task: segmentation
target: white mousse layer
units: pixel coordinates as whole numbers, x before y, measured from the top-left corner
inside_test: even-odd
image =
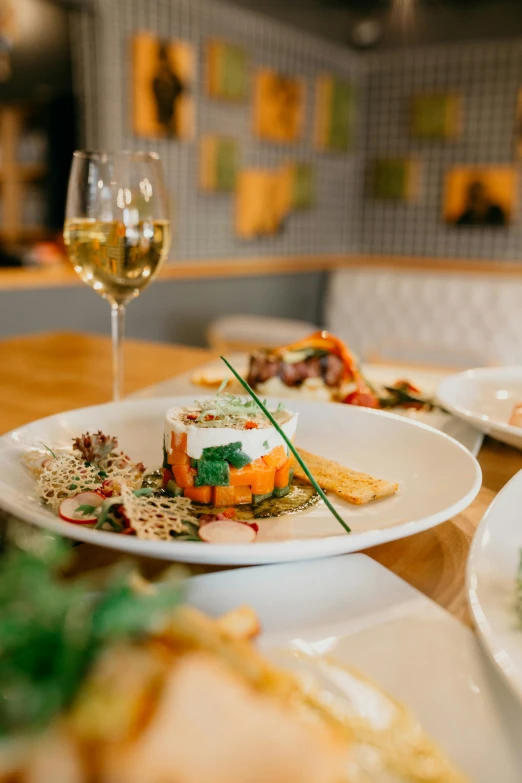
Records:
[[[255,429],[246,430],[227,427],[202,427],[192,423],[184,423],[181,419],[185,411],[180,408],[172,408],[167,411],[165,425],[165,448],[168,453],[171,447],[172,432],[179,434],[186,433],[187,437],[187,453],[190,458],[199,459],[202,455],[203,449],[207,447],[221,446],[240,441],[244,452],[254,460],[270,452],[279,445],[284,445],[287,452],[288,450],[284,441],[275,428],[268,421],[266,426]],[[281,427],[287,437],[291,440],[296,433],[298,414],[289,412],[290,418]]]

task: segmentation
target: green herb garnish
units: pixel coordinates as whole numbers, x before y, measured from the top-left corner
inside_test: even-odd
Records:
[[[263,446],[266,450],[267,449],[269,448],[269,444],[267,440],[265,440],[263,444]]]
[[[87,504],[83,504],[79,506],[78,505],[77,512],[82,512],[80,513],[84,516],[88,516],[92,515],[95,511],[97,507]]]
[[[289,438],[286,435],[274,417],[270,412],[264,403],[262,403],[250,386],[232,366],[225,357],[221,356],[221,358],[237,379],[276,429],[278,433],[283,439],[310,481],[333,515],[347,533],[352,532],[350,528],[331,504],[326,495],[317,482]]]
[[[94,590],[93,585],[85,580],[62,580],[59,573],[68,563],[72,548],[64,542],[46,533],[27,536],[20,543],[23,548],[13,549],[3,557],[0,566],[0,719],[0,737],[26,733],[41,730],[65,709],[71,706],[86,676],[104,647],[113,642],[137,639],[151,632],[164,622],[180,600],[181,591],[177,582],[163,583],[160,591],[138,593],[132,586],[131,573],[126,569],[113,571],[103,588]]]
[[[43,448],[46,450],[51,454],[54,459],[57,459],[56,455],[52,450],[52,449],[42,442],[39,443],[43,446]]]
[[[223,392],[226,387],[228,383],[228,378],[224,378],[221,383],[216,393],[216,396],[218,396]]]

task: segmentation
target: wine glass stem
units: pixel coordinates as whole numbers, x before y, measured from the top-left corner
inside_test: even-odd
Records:
[[[124,358],[123,353],[125,322],[125,305],[121,304],[113,303],[111,305],[112,348],[113,360],[113,400],[116,401],[123,399],[124,385]]]

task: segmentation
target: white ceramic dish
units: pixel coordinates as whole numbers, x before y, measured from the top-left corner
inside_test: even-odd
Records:
[[[489,664],[474,634],[438,606],[365,555],[349,555],[335,559],[235,570],[190,579],[188,600],[214,616],[243,603],[251,604],[260,615],[263,629],[260,645],[270,655],[279,648],[287,645],[312,654],[329,654],[341,663],[353,665],[410,708],[424,727],[473,783],[519,783],[522,766],[522,709]]]
[[[468,595],[475,622],[487,650],[518,696],[522,701],[522,625],[515,612],[515,585],[522,549],[522,470],[510,480],[496,497],[488,509],[476,532],[469,557],[467,572]]]
[[[400,490],[394,497],[357,507],[338,500],[333,501],[354,532],[347,535],[321,502],[303,512],[260,521],[260,531],[254,544],[214,545],[195,542],[175,542],[149,541],[86,528],[59,519],[37,499],[34,480],[20,463],[23,452],[42,442],[49,445],[70,446],[73,436],[98,429],[118,437],[122,448],[134,459],[142,460],[149,469],[156,469],[161,463],[164,414],[169,407],[189,405],[194,401],[192,396],[129,401],[70,411],[29,424],[0,437],[0,506],[26,521],[72,538],[113,548],[170,560],[233,565],[288,561],[345,553],[417,533],[442,522],[464,509],[476,496],[481,484],[481,471],[474,457],[462,446],[447,436],[427,426],[387,413],[338,404],[292,401],[292,409],[300,413],[296,444],[315,453],[328,456],[354,468],[382,478],[399,482]]]
[[[397,409],[394,412],[427,424],[453,437],[465,446],[476,457],[483,441],[483,433],[472,425],[442,410],[422,411],[402,410]],[[420,388],[425,396],[430,397],[434,396],[439,383],[446,377],[447,373],[434,370],[411,369],[398,365],[365,364],[362,368],[365,375],[374,385],[391,385],[400,378],[406,378]],[[141,399],[174,395],[200,395],[206,393],[205,389],[191,382],[194,370],[176,376],[166,381],[146,388],[134,393],[132,397]],[[224,364],[218,360],[202,366],[198,371],[211,371],[217,378],[225,376]],[[247,359],[245,354],[232,354],[229,359],[237,370],[245,374],[247,370]]]
[[[516,403],[522,402],[522,366],[471,369],[448,377],[442,380],[437,389],[437,396],[442,405],[452,413],[494,438],[517,448],[522,448],[522,428],[513,426],[508,423]]]

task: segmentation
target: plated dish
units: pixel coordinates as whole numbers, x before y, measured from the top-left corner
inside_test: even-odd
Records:
[[[474,619],[486,649],[518,697],[522,700],[522,573],[521,569],[522,535],[520,512],[522,501],[522,472],[518,472],[501,490],[488,509],[475,535],[469,557],[467,575],[468,595]]]
[[[169,408],[165,418],[162,471],[147,472],[143,462],[133,462],[118,446],[117,438],[101,433],[86,433],[72,440],[72,452],[42,443],[43,450],[30,450],[22,459],[37,481],[37,491],[42,501],[68,523],[134,536],[146,540],[187,540],[211,543],[252,543],[260,527],[253,519],[277,517],[303,510],[322,499],[348,534],[351,530],[331,506],[324,492],[333,492],[347,502],[359,505],[392,495],[398,490],[398,484],[353,471],[327,459],[295,449],[293,442],[296,433],[298,414],[289,410],[281,403],[271,411],[254,398],[235,396],[222,392],[212,398],[194,402],[191,406]]]
[[[64,413],[13,431],[0,439],[0,504],[12,513],[28,521],[76,539],[166,559],[228,564],[270,562],[323,556],[345,552],[411,534],[444,521],[470,503],[480,487],[480,470],[476,461],[463,447],[440,433],[409,420],[358,407],[299,401],[292,402],[292,412],[298,415],[296,447],[339,464],[331,469],[345,471],[337,485],[342,493],[328,492],[329,503],[351,531],[347,533],[321,500],[278,517],[269,506],[291,499],[292,491],[285,498],[264,498],[254,474],[244,484],[259,503],[233,505],[236,525],[247,520],[256,525],[254,545],[250,530],[246,539],[213,546],[202,545],[197,529],[190,525],[192,504],[205,525],[220,522],[230,528],[230,520],[213,518],[217,511],[210,505],[193,503],[190,497],[155,496],[155,486],[143,486],[144,469],[161,468],[167,410],[194,408],[193,397],[129,401]],[[118,436],[118,446],[106,442],[108,465],[87,458],[90,453],[70,453],[72,439],[95,429]],[[262,480],[275,481],[276,472],[288,469],[287,456],[278,451],[276,457],[286,462],[273,464],[275,443],[261,435],[262,459]],[[36,445],[45,443],[59,459],[40,453],[47,464],[37,483],[22,462]],[[216,451],[217,464],[203,467],[226,472],[223,486],[230,492],[230,477],[253,467],[237,468]],[[188,453],[171,451],[171,459],[185,462],[184,467],[196,484],[197,467],[191,467]],[[61,503],[83,492],[101,493],[98,499],[81,497],[72,510],[69,503],[59,516]],[[123,535],[92,527],[92,514],[99,528],[114,521]],[[203,427],[204,438],[216,437],[222,427]],[[127,534],[126,516],[134,530],[141,527],[143,536]],[[125,487],[117,484],[121,472],[131,476]],[[313,490],[297,472],[296,478],[311,496]],[[400,441],[401,449],[382,447]],[[163,482],[169,475],[159,473],[155,481]],[[70,522],[71,513],[86,516]],[[124,519],[112,518],[119,513],[124,506]],[[99,513],[109,512],[100,525]],[[277,411],[278,401],[268,402]],[[249,520],[240,519],[248,510]],[[102,484],[114,480],[114,487]],[[210,488],[210,500],[216,488]]]
[[[500,441],[517,448],[522,448],[522,427],[515,423],[511,423],[514,409],[522,401],[522,367],[497,367],[473,369],[450,376],[442,380],[437,389],[437,397],[445,408],[458,417],[468,422],[481,431]]]
[[[465,783],[465,777],[421,728],[409,710],[356,670],[331,656],[319,658],[293,648],[277,663],[264,657],[250,642],[261,630],[256,614],[246,606],[214,620],[184,603],[179,579],[162,585],[159,591],[132,573],[107,573],[95,592],[91,583],[64,582],[56,575],[68,551],[51,537],[26,537],[21,548],[3,559],[0,570],[2,613],[1,688],[9,697],[1,700],[0,780],[26,779],[36,783],[63,781],[114,783],[258,783],[347,783],[392,781],[396,783]]]

